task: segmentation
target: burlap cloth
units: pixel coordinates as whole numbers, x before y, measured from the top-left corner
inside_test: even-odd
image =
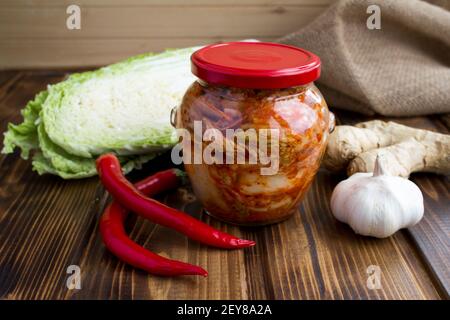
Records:
[[[450,12],[443,8],[450,8],[448,0],[434,0],[436,5],[417,0],[341,0],[334,4],[310,24],[299,31],[281,38],[279,42],[299,46],[315,53],[322,59],[322,74],[317,84],[330,106],[369,114],[376,113],[393,116],[408,116],[450,112]],[[370,15],[367,11],[368,5],[377,4],[381,10],[381,30],[368,30],[366,23],[367,19]]]

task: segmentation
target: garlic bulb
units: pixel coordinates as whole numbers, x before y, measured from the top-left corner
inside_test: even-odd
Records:
[[[389,237],[399,229],[413,226],[421,220],[424,211],[423,198],[421,191],[413,182],[405,178],[387,175],[382,167],[378,156],[375,163],[375,168],[373,173],[356,173],[347,179],[339,183],[333,191],[331,199],[331,210],[335,217],[340,221],[349,224],[356,233],[363,235],[381,238]]]

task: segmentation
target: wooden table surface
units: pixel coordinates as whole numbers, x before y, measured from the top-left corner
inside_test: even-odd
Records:
[[[411,178],[423,191],[425,203],[424,219],[416,226],[383,240],[358,236],[347,226],[336,221],[330,212],[329,199],[334,186],[345,177],[321,170],[295,216],[280,224],[257,228],[240,228],[224,224],[205,215],[189,187],[179,189],[160,198],[168,204],[185,211],[217,228],[245,238],[257,240],[256,248],[237,251],[226,251],[202,246],[172,231],[139,218],[132,218],[127,221],[127,229],[134,240],[157,253],[202,266],[210,272],[208,278],[194,277],[164,278],[148,275],[123,264],[105,250],[98,231],[98,220],[103,208],[110,199],[97,178],[74,181],[66,181],[54,176],[39,176],[31,170],[30,161],[21,160],[17,152],[12,155],[0,155],[0,298],[5,299],[448,299],[450,290],[450,236],[449,182],[448,178],[431,174],[414,174]],[[21,108],[49,83],[59,82],[67,75],[61,71],[2,71],[0,75],[0,131],[4,131],[8,121],[19,122]],[[398,119],[409,125],[448,133],[448,117],[433,116]],[[130,179],[134,180],[171,165],[170,159],[166,154],[130,175]],[[81,272],[81,290],[69,290],[66,285],[69,265],[79,265]],[[378,266],[380,270],[381,289],[369,289],[367,283],[369,266]],[[334,110],[340,123],[352,123],[367,119],[359,115]]]

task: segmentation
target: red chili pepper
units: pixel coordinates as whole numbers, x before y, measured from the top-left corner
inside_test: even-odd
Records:
[[[105,154],[98,158],[96,162],[98,172],[102,182],[105,187],[114,198],[126,208],[156,223],[173,229],[187,236],[192,239],[205,244],[221,248],[230,249],[242,248],[255,245],[254,241],[241,239],[215,229],[208,225],[178,210],[168,207],[153,199],[146,197],[140,192],[123,176],[118,158],[111,154]]]
[[[126,233],[123,225],[128,213],[115,199],[105,210],[100,220],[100,230],[105,246],[117,257],[123,261],[135,267],[146,271],[152,274],[167,276],[192,275],[198,275],[207,276],[207,271],[197,266],[178,261],[165,258],[151,252],[131,240]],[[147,178],[139,182],[135,185],[140,191],[149,196],[152,196],[160,192],[177,187],[180,183],[181,178],[180,171],[176,169],[170,169],[158,173]]]

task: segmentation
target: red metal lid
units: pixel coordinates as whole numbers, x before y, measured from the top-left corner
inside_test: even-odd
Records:
[[[307,84],[319,78],[320,74],[320,59],[315,55],[303,49],[282,44],[265,42],[230,42],[226,43],[215,44],[204,47],[193,53],[191,57],[191,67],[192,73],[202,80],[212,84],[244,88],[266,89],[285,88]]]

